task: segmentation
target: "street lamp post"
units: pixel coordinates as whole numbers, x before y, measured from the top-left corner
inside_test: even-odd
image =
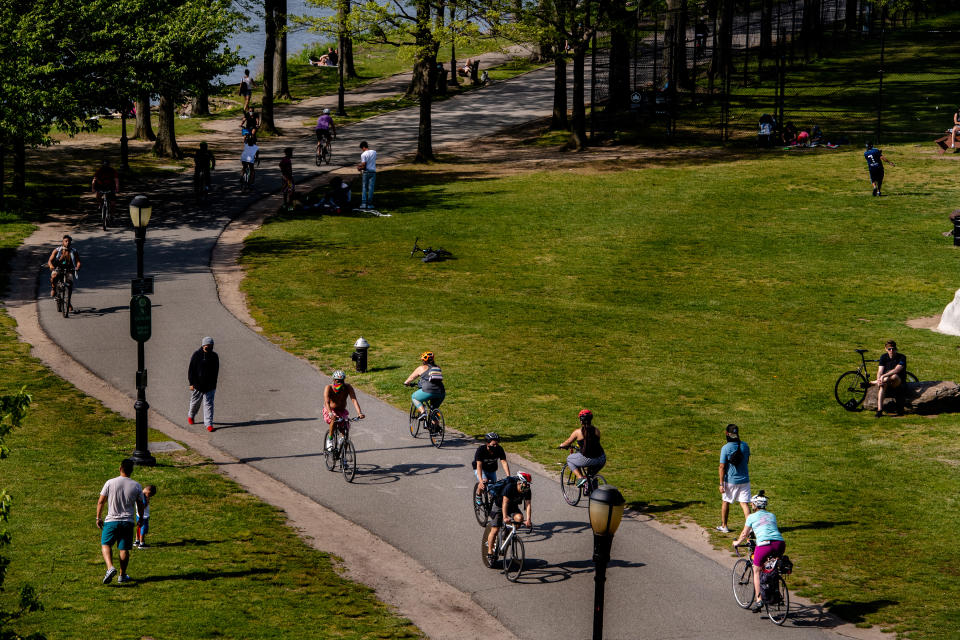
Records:
[[[602,640],[605,576],[614,534],[619,526],[623,515],[625,500],[617,488],[609,485],[601,485],[590,494],[589,509],[590,522],[594,535],[595,587],[593,627],[593,640]]]
[[[152,466],[156,464],[156,458],[149,453],[148,436],[148,404],[145,397],[145,389],[147,385],[147,373],[145,365],[144,342],[149,339],[151,331],[150,300],[144,293],[148,292],[152,293],[152,285],[149,289],[144,286],[143,257],[146,228],[149,222],[152,212],[150,201],[146,196],[138,195],[130,202],[129,212],[135,231],[137,254],[137,278],[133,284],[133,294],[130,305],[131,321],[131,337],[137,341],[138,353],[138,367],[136,375],[137,399],[134,406],[136,418],[136,446],[131,458],[135,464],[143,466]]]

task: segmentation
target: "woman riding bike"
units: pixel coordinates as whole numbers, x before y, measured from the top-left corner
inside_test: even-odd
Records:
[[[417,383],[418,389],[412,394],[411,400],[421,416],[425,411],[424,402],[429,401],[435,409],[441,405],[445,397],[445,390],[441,368],[435,363],[433,351],[423,352],[420,357],[422,364],[415,369],[403,384],[412,386],[414,381],[419,378]]]
[[[760,491],[757,495],[751,497],[751,515],[747,517],[746,524],[737,539],[732,542],[736,547],[749,538],[751,530],[755,533],[757,544],[753,554],[753,572],[754,592],[757,598],[752,608],[753,611],[759,611],[763,606],[760,587],[760,573],[767,558],[783,556],[785,549],[785,542],[778,528],[776,516],[767,510],[768,498],[764,495],[764,491]]]
[[[592,425],[593,414],[588,408],[579,412],[580,427],[572,432],[568,438],[558,448],[568,448],[576,440],[580,450],[570,454],[567,458],[567,464],[578,478],[577,487],[582,486],[585,482],[582,468],[590,467],[595,475],[606,463],[606,458],[604,450],[600,443],[600,430]]]

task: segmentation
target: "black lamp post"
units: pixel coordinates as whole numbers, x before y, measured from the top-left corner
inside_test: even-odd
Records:
[[[136,465],[151,466],[156,465],[156,459],[150,454],[148,446],[148,404],[145,397],[145,389],[147,385],[147,372],[145,368],[144,342],[150,337],[150,300],[143,293],[134,295],[131,299],[131,337],[137,341],[138,353],[138,367],[136,376],[137,398],[134,406],[136,417],[136,447],[131,458]],[[152,213],[152,209],[149,199],[142,195],[138,195],[130,202],[129,212],[135,231],[137,254],[137,283],[143,283],[143,255],[146,229]]]
[[[617,488],[609,485],[602,485],[591,493],[589,504],[589,517],[594,536],[595,588],[593,628],[593,640],[602,640],[605,576],[614,534],[619,526],[623,515],[625,500]]]

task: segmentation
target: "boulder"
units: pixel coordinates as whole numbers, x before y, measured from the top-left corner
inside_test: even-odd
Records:
[[[955,412],[960,411],[960,385],[951,381],[926,381],[914,383],[906,383],[904,392],[905,396],[905,409],[914,413],[927,415],[948,412]],[[877,387],[872,385],[868,389],[863,405],[867,411],[877,411]],[[895,410],[895,401],[894,397],[886,396],[884,400],[884,409],[890,411]]]

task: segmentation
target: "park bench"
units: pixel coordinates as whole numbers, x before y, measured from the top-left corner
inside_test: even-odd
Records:
[[[933,142],[939,147],[938,152],[940,155],[944,154],[949,147],[948,142],[950,138],[950,134],[952,129],[948,129],[943,137],[937,139]]]

